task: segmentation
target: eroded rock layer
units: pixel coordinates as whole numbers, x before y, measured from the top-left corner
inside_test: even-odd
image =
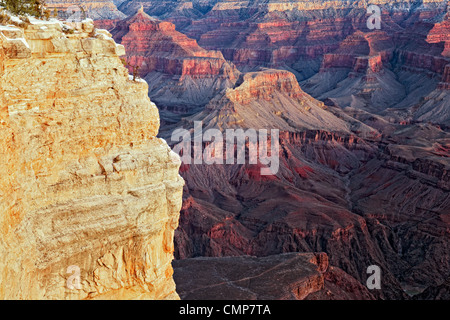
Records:
[[[91,19],[72,25],[72,29],[55,20],[43,22],[33,20],[21,26],[0,26],[0,252],[0,299],[14,299],[177,298],[172,277],[173,233],[178,224],[183,181],[178,174],[179,159],[163,140],[156,138],[159,127],[158,109],[147,97],[148,85],[142,81],[132,81],[119,58],[125,52],[106,32],[95,29]],[[74,276],[79,270],[80,287],[71,288],[68,284]]]
[[[196,41],[175,30],[175,25],[169,22],[164,22],[151,17],[140,10],[138,13],[129,18],[118,23],[111,32],[116,41],[120,42],[126,47],[127,53],[126,58],[131,72],[134,66],[138,66],[140,76],[146,79],[149,84],[149,95],[160,109],[165,109],[173,113],[190,113],[209,102],[216,94],[233,85],[237,79],[239,73],[233,64],[226,62],[221,52],[205,50],[198,45]],[[170,117],[163,118],[170,121]]]
[[[210,1],[208,7],[194,1],[164,1],[158,4],[153,0],[141,1],[128,0],[121,4],[121,10],[130,15],[141,2],[145,11],[160,18],[174,23],[179,31],[198,41],[199,45],[208,50],[220,50],[225,58],[232,62],[242,71],[253,71],[261,67],[284,69],[294,72],[306,92],[321,100],[332,99],[333,103],[343,108],[349,106],[379,114],[392,116],[399,121],[429,121],[446,126],[450,125],[448,82],[448,66],[450,62],[448,55],[448,12],[447,1],[438,0],[426,1],[300,1],[296,0]],[[369,3],[379,5],[381,10],[381,20],[380,29],[369,29],[367,23],[371,14],[367,11]]]
[[[179,228],[176,234],[176,257],[197,263],[192,257],[207,256],[215,258],[225,256],[253,255],[258,256],[275,255],[285,252],[326,252],[330,262],[330,269],[324,275],[324,289],[310,294],[307,299],[360,298],[385,298],[402,299],[426,289],[418,298],[441,298],[447,296],[450,248],[448,231],[450,206],[449,185],[449,145],[448,128],[450,120],[448,34],[448,1],[312,1],[284,0],[142,1],[128,0],[120,3],[120,9],[131,17],[141,9],[171,27],[156,29],[161,36],[153,38],[171,50],[165,51],[153,44],[146,47],[151,37],[141,21],[129,34],[128,44],[135,45],[137,56],[154,56],[160,66],[179,65],[192,53],[185,54],[198,44],[209,52],[220,51],[223,57],[241,70],[235,81],[221,82],[211,91],[213,81],[202,82],[178,72],[154,73],[151,83],[158,84],[159,107],[166,109],[168,101],[176,101],[171,110],[180,113],[178,117],[165,114],[167,121],[163,134],[167,139],[176,128],[192,129],[194,121],[203,121],[204,127],[222,130],[229,128],[280,129],[280,169],[275,176],[261,176],[260,171],[264,165],[182,165],[181,172],[187,183]],[[372,264],[380,265],[383,273],[383,290],[368,294],[364,289],[367,267]],[[369,30],[367,6],[373,2],[382,8],[381,29]],[[204,70],[202,60],[197,59],[188,65],[190,70]],[[162,63],[161,57],[177,61]],[[169,41],[169,31],[175,41]],[[212,280],[219,275],[210,273]],[[217,72],[216,79],[224,79]]]

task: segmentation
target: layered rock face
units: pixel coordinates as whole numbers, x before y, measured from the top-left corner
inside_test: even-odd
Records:
[[[275,128],[285,131],[316,129],[333,130],[344,132],[348,132],[348,127],[346,123],[326,110],[324,104],[314,99],[302,90],[293,74],[284,70],[267,69],[257,72],[252,72],[241,75],[234,88],[227,89],[223,95],[219,94],[207,104],[204,110],[191,117],[185,118],[183,124],[201,121],[205,123],[205,129],[214,127],[223,129],[230,128]]]
[[[139,72],[141,77],[146,79],[150,83],[149,92],[151,99],[157,103],[160,108],[173,112],[188,113],[206,104],[219,92],[233,85],[236,81],[239,74],[236,68],[225,60],[220,52],[206,50],[200,47],[195,40],[189,38],[183,34],[176,31],[173,24],[157,20],[140,11],[137,14],[119,23],[111,32],[116,40],[125,46],[127,50],[127,61],[130,66],[139,66]],[[165,114],[164,120],[170,121],[170,116]]]
[[[450,123],[450,100],[449,96],[450,86],[450,41],[449,37],[450,33],[450,15],[448,12],[441,22],[436,23],[427,35],[427,42],[439,45],[441,51],[443,46],[444,48],[440,55],[446,58],[441,59],[440,68],[442,76],[435,90],[428,95],[419,103],[419,107],[415,114],[417,119],[423,121],[430,121],[447,125],[447,127]]]
[[[144,9],[162,19],[176,23],[178,30],[197,40],[200,46],[210,50],[220,50],[226,59],[232,62],[242,71],[253,71],[258,67],[281,68],[294,72],[304,90],[320,100],[331,99],[337,106],[356,108],[379,114],[394,116],[397,121],[430,121],[448,126],[450,122],[446,65],[450,64],[448,53],[448,18],[446,1],[402,1],[393,3],[388,1],[374,1],[369,3],[379,5],[382,13],[380,30],[371,30],[366,26],[370,15],[367,11],[368,3],[360,1],[272,1],[214,1],[202,10],[191,1],[173,2],[166,1],[156,10],[155,1],[144,1]],[[123,3],[121,8],[128,13],[133,11],[138,2],[131,0]],[[191,9],[177,10],[182,5]]]
[[[126,0],[121,2],[119,7],[121,11],[130,16],[134,15],[143,6],[144,11],[150,15],[169,21],[180,27],[185,27],[191,24],[193,20],[200,18],[206,13],[210,11],[219,0],[193,0],[195,1],[183,0],[176,1],[168,0],[157,0],[135,1],[130,1]]]
[[[180,161],[163,140],[156,138],[159,127],[159,112],[147,95],[148,85],[144,82],[131,80],[119,57],[125,51],[104,31],[94,29],[91,19],[72,25],[72,30],[57,21],[32,21],[21,26],[0,26],[0,173],[0,298],[5,299],[124,299],[139,298],[164,299],[178,298],[172,276],[173,234],[178,222],[183,182],[178,173]],[[71,288],[68,283],[79,276],[79,287]]]

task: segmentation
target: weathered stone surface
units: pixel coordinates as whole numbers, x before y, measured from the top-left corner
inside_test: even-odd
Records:
[[[142,3],[145,12],[176,25],[177,29],[196,41],[204,49],[221,51],[225,59],[232,62],[243,72],[263,67],[289,70],[295,74],[305,92],[320,100],[332,99],[335,104],[343,108],[348,106],[379,114],[392,116],[401,121],[415,120],[450,125],[448,67],[450,63],[448,34],[449,22],[447,2],[442,0],[422,1],[407,0],[397,1],[338,1],[266,0],[245,1],[231,0],[210,1],[208,6],[190,1],[160,1],[150,0],[142,1],[128,0],[121,5],[121,9],[128,14],[133,14]],[[367,28],[368,13],[367,8],[369,4],[379,5],[382,11],[380,31]]]
[[[30,47],[30,54],[22,56],[12,55],[7,46],[10,40],[0,39],[0,126],[0,299],[124,299],[139,298],[162,299],[178,298],[172,277],[173,233],[178,224],[183,182],[178,173],[180,161],[163,140],[156,138],[159,127],[158,109],[147,97],[148,85],[144,82],[132,81],[117,54],[121,52],[106,32],[95,33],[91,20],[73,26],[73,32],[65,34],[60,30],[68,28],[56,21],[50,22],[33,21],[26,29],[13,32],[25,34],[22,41]],[[72,274],[66,272],[69,266],[77,266],[80,271],[81,289],[69,289],[65,283]]]
[[[23,32],[21,29],[11,26],[0,26],[0,42],[1,48],[4,52],[4,54],[7,58],[16,59],[22,59],[27,58],[31,56],[31,52],[30,48],[28,44],[24,38]]]
[[[203,120],[207,128],[280,128],[280,171],[276,176],[262,177],[259,173],[261,165],[182,165],[182,173],[187,183],[179,230],[176,234],[176,255],[180,258],[203,256],[264,255],[295,251],[309,252],[326,251],[333,266],[325,276],[325,290],[308,297],[331,299],[338,297],[365,299],[374,298],[364,290],[367,265],[376,264],[383,268],[383,290],[372,295],[399,300],[428,288],[423,297],[445,296],[445,281],[449,275],[449,155],[449,104],[448,7],[446,1],[370,1],[382,6],[382,30],[368,30],[367,1],[300,1],[296,0],[214,1],[128,1],[122,2],[121,9],[132,17],[142,4],[144,12],[165,21],[157,32],[175,35],[178,42],[156,37],[156,43],[165,41],[163,48],[152,45],[149,54],[183,57],[183,49],[193,49],[193,38],[205,49],[219,51],[243,72],[248,72],[226,91],[214,97],[197,95],[208,102],[203,110],[188,110],[194,113],[166,130],[191,125],[193,120]],[[178,61],[164,64],[160,58],[158,65],[165,68],[166,78],[156,74],[151,83],[167,85],[166,102],[178,97],[175,112],[184,113],[192,101],[183,86],[178,86],[181,73],[173,70],[212,71],[196,61],[184,64],[190,68],[176,68]],[[146,23],[137,23],[128,40],[144,56],[148,40]],[[294,84],[292,73],[299,80],[302,91]],[[348,292],[339,292],[338,287],[350,288]],[[421,123],[427,121],[438,123],[442,126]],[[262,67],[273,69],[261,72]]]

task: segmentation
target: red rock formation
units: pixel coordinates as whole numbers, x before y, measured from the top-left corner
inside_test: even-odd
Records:
[[[321,130],[306,130],[294,114],[305,121],[309,114],[297,109],[289,109],[283,112],[296,111],[287,116],[289,128],[266,114],[260,118],[256,115],[272,108],[288,100],[313,104],[315,100],[299,90],[291,74],[284,71],[267,70],[263,72],[246,74],[237,84],[236,88],[227,92],[225,98],[212,101],[205,111],[185,120],[184,125],[203,120],[208,128],[228,128],[237,126],[241,128],[281,128],[280,139],[280,168],[276,176],[264,177],[258,174],[259,165],[230,165],[226,166],[192,165],[183,167],[182,174],[187,182],[179,229],[176,234],[176,256],[182,259],[199,256],[219,257],[224,256],[253,255],[260,256],[285,252],[301,252],[324,251],[329,254],[331,264],[343,270],[328,274],[330,293],[313,295],[310,299],[348,297],[366,299],[374,298],[362,286],[366,278],[366,270],[369,265],[376,264],[383,268],[384,280],[389,288],[378,293],[383,297],[396,298],[405,297],[400,281],[416,287],[441,281],[448,267],[439,257],[448,257],[450,253],[446,240],[448,236],[448,220],[435,220],[435,216],[450,210],[448,149],[447,134],[437,128],[407,124],[391,129],[379,127],[382,132],[394,131],[384,142],[374,136],[369,139],[346,133]],[[440,243],[423,258],[418,258],[413,247],[425,252],[430,241]],[[317,125],[338,128],[330,114],[326,121]],[[424,230],[416,231],[414,226],[419,220]],[[349,289],[339,293],[336,289],[338,285]],[[427,147],[433,140],[436,147],[431,150]],[[324,113],[319,118],[324,119],[329,111],[321,109]],[[434,235],[432,240],[425,240],[430,232]],[[346,274],[357,279],[359,283],[348,278]],[[408,188],[415,184],[414,191]],[[432,272],[428,265],[434,265]],[[285,98],[277,100],[282,94]],[[424,148],[422,140],[427,141]]]
[[[228,87],[232,86],[237,79],[238,73],[234,66],[226,61],[221,53],[217,51],[209,51],[199,47],[196,41],[175,30],[175,25],[171,23],[157,20],[140,11],[135,15],[118,23],[111,32],[116,41],[121,42],[126,48],[128,65],[131,73],[133,66],[140,66],[139,75],[149,81],[149,96],[161,107],[179,107],[185,105],[189,108],[207,103],[215,94]]]
[[[439,43],[444,42],[445,44],[445,48],[443,52],[442,53],[443,56],[450,57],[450,14],[447,14],[443,20],[443,21],[434,25],[433,29],[430,30],[427,37],[427,41],[431,43]]]
[[[269,17],[269,22],[246,22],[225,20],[215,29],[198,35],[196,21],[186,31],[191,37],[198,38],[200,45],[208,49],[221,50],[224,54],[225,58],[235,63],[238,67],[243,68],[257,66],[278,67],[295,63],[300,59],[314,59],[337,48],[339,44],[335,39],[344,36],[350,27],[343,25],[343,21],[337,20],[324,21],[323,28],[328,30],[326,34],[317,31],[315,22],[290,22],[278,19],[272,22]],[[200,26],[208,24],[209,28],[217,24],[212,17],[203,19]]]
[[[221,95],[217,95],[202,111],[193,116],[184,118],[184,124],[191,123],[195,121],[203,121],[205,128],[217,127],[222,129],[229,128],[252,128],[256,130],[267,128],[277,128],[281,130],[290,131],[305,129],[326,129],[347,132],[348,128],[345,123],[326,110],[324,105],[307,94],[301,89],[295,77],[292,73],[283,70],[265,69],[258,72],[251,72],[241,76],[234,89],[229,89]]]
[[[426,40],[431,43],[444,43],[444,50],[441,54],[445,57],[450,58],[450,14],[447,14],[442,22],[435,24],[432,30],[431,29]],[[442,80],[437,89],[446,90],[450,90],[450,63],[445,66],[443,74]],[[449,62],[449,60],[446,61]]]
[[[364,119],[379,129],[360,126],[357,131],[359,136],[347,133],[354,127],[341,119],[348,119],[340,112],[321,104],[302,91],[290,72],[275,70],[265,70],[244,75],[224,96],[213,99],[202,112],[187,118],[177,126],[191,127],[193,121],[203,121],[205,128],[278,128],[282,130],[280,134],[280,168],[276,176],[264,177],[259,174],[261,165],[230,165],[226,166],[188,165],[183,167],[182,174],[187,182],[179,229],[176,235],[176,256],[181,259],[199,256],[214,256],[261,255],[295,252],[325,251],[329,254],[332,265],[345,271],[329,274],[329,294],[318,294],[310,299],[348,297],[366,299],[374,298],[359,284],[347,278],[346,273],[364,284],[367,265],[376,264],[383,268],[384,280],[389,288],[376,294],[386,298],[405,298],[400,281],[416,287],[439,282],[446,273],[447,263],[438,262],[439,257],[450,255],[449,248],[446,244],[448,221],[434,221],[434,210],[440,214],[450,209],[448,194],[449,172],[447,134],[436,128],[405,124],[398,127],[373,120]],[[440,243],[423,259],[416,256],[412,248],[417,246],[424,252],[427,243],[426,236],[434,227],[433,241]],[[412,230],[416,213],[423,222],[423,231]],[[352,289],[338,294],[336,283]],[[379,132],[389,133],[389,137],[382,141]],[[436,147],[429,150],[430,140]],[[436,266],[428,273],[430,263]],[[417,185],[413,192],[409,185]]]
[[[191,165],[182,174],[187,182],[186,197],[181,213],[180,227],[176,234],[177,258],[185,258],[199,256],[262,255],[290,252],[326,251],[329,255],[331,264],[340,268],[363,283],[367,266],[375,263],[383,268],[384,280],[389,288],[380,293],[386,297],[402,297],[399,280],[419,288],[428,283],[439,283],[447,273],[449,252],[448,241],[448,219],[440,218],[450,207],[448,194],[449,186],[449,164],[440,164],[445,158],[434,156],[425,148],[419,152],[417,146],[402,146],[400,137],[395,138],[399,146],[392,142],[389,153],[379,152],[383,145],[354,137],[324,132],[311,131],[302,133],[281,134],[280,170],[275,179],[260,179],[251,174],[251,166],[223,166]],[[415,249],[428,254],[419,257]],[[431,156],[428,161],[419,160]],[[416,154],[410,159],[413,149]],[[411,125],[410,130],[418,129]],[[337,173],[330,174],[329,169]]]
[[[324,274],[324,288],[308,295],[305,300],[370,300],[375,299],[374,295],[362,284],[339,268],[330,266]]]
[[[188,68],[184,68],[185,63],[183,59],[177,60],[181,57],[202,58],[206,57],[219,59],[223,56],[217,52],[209,52],[199,47],[195,40],[189,38],[182,34],[175,31],[175,26],[170,23],[157,20],[140,11],[132,17],[120,22],[112,32],[114,38],[119,41],[126,47],[128,54],[127,58],[130,64],[136,64],[141,66],[140,73],[144,77],[151,71],[167,72],[167,74],[184,76],[183,72]]]
[[[446,6],[438,1],[429,2],[416,6],[410,1],[403,1],[402,10],[385,0],[378,3],[382,8],[382,30],[368,30],[366,22],[369,16],[364,7],[351,8],[354,4],[343,2],[333,3],[334,12],[332,16],[326,10],[330,8],[331,2],[281,1],[276,0],[248,2],[230,1],[213,1],[208,4],[186,1],[180,2],[146,0],[138,2],[144,4],[144,10],[169,21],[176,22],[179,29],[198,42],[205,49],[221,51],[225,59],[233,62],[242,72],[261,67],[281,68],[291,70],[299,80],[309,79],[302,86],[306,92],[321,100],[331,99],[338,106],[360,108],[369,112],[382,113],[389,108],[402,110],[413,108],[413,119],[438,122],[445,125],[450,124],[450,115],[445,112],[446,104],[439,101],[447,94],[433,91],[448,88],[445,66],[449,64],[448,52],[448,15],[441,22],[431,23],[430,17],[446,15]],[[140,6],[137,1],[128,0],[120,8],[131,14]],[[395,115],[399,122],[407,120],[400,110]],[[418,82],[428,82],[423,88],[415,88]],[[429,104],[423,106],[423,98],[428,101],[433,100],[434,107]],[[199,67],[214,73],[215,68]],[[428,80],[441,78],[440,83]],[[183,105],[182,100],[177,100],[177,105]],[[164,104],[171,100],[167,97]],[[166,95],[160,91],[159,96]],[[158,82],[163,80],[152,78]]]
[[[429,22],[432,17],[445,15],[446,7],[437,1],[414,7],[411,1],[405,1],[401,10],[388,2],[380,2],[382,9],[382,29],[370,31],[365,24],[369,16],[363,7],[347,11],[352,4],[342,2],[335,5],[333,17],[323,11],[331,5],[326,2],[307,3],[303,1],[271,1],[246,3],[235,1],[219,1],[214,7],[197,16],[189,15],[190,22],[180,26],[180,30],[196,40],[206,49],[220,50],[225,58],[233,62],[243,71],[258,67],[289,68],[301,80],[316,75],[305,84],[304,89],[315,97],[323,100],[330,98],[341,107],[351,106],[372,112],[381,113],[388,108],[404,109],[419,105],[418,112],[413,115],[415,119],[433,121],[449,125],[450,116],[444,112],[446,104],[441,104],[442,94],[434,91],[448,88],[445,67],[450,61],[448,57],[448,16],[441,22],[433,24]],[[430,85],[425,88],[416,90],[414,86],[419,82],[430,82],[429,78],[442,78],[441,83]],[[434,100],[434,112],[430,105],[422,106],[421,97]],[[175,10],[168,9],[161,15],[170,20]],[[341,70],[336,77],[336,68]]]

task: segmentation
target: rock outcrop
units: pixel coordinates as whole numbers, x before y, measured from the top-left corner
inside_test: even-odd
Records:
[[[55,20],[41,21],[32,19],[17,26],[0,26],[0,299],[128,299],[135,298],[168,299],[178,298],[172,277],[173,235],[178,223],[183,181],[178,172],[180,161],[163,140],[156,138],[159,127],[159,112],[147,95],[148,85],[143,81],[132,81],[118,56],[125,54],[122,46],[116,44],[106,31],[95,29],[91,20],[67,25]]]
[[[162,113],[164,120],[177,122],[177,120],[172,120],[169,114],[184,113],[190,113],[205,105],[218,93],[232,86],[237,80],[239,73],[233,64],[226,62],[221,52],[205,50],[198,45],[196,41],[175,30],[175,25],[155,19],[141,11],[129,18],[119,22],[111,32],[115,40],[125,46],[127,53],[126,57],[131,71],[134,66],[138,66],[140,75],[149,83],[149,96],[160,108],[168,111]]]
[[[264,69],[257,72],[251,72],[241,75],[234,88],[227,89],[223,95],[219,94],[207,104],[203,110],[191,117],[183,118],[183,126],[194,121],[203,121],[206,129],[214,127],[222,129],[231,128],[252,128],[256,129],[275,128],[284,131],[306,130],[313,129],[334,130],[340,132],[348,132],[348,125],[343,121],[328,111],[325,105],[311,97],[302,90],[293,74],[284,70]]]
[[[439,64],[441,77],[436,89],[422,99],[418,105],[418,107],[415,113],[415,119],[422,121],[429,121],[446,125],[447,127],[450,126],[450,97],[449,99],[450,86],[450,13],[447,13],[444,17],[441,22],[435,24],[428,34],[426,39],[430,43],[435,43],[441,46],[439,47],[440,51],[444,45],[444,50],[440,53],[444,58],[441,59]]]
[[[448,82],[449,74],[447,1],[375,1],[382,9],[381,30],[368,30],[367,1],[299,1],[293,0],[211,1],[209,6],[201,6],[191,1],[128,1],[122,3],[120,8],[128,14],[135,14],[142,2],[144,11],[158,18],[175,24],[176,28],[207,50],[219,51],[240,70],[241,74],[233,85],[213,97],[202,109],[172,126],[164,128],[163,136],[175,128],[192,128],[193,121],[203,121],[206,128],[251,128],[280,129],[280,169],[277,175],[262,177],[259,172],[262,165],[182,165],[181,172],[187,183],[179,228],[176,233],[176,257],[182,259],[204,256],[215,257],[248,255],[263,256],[291,252],[327,252],[331,266],[325,275],[324,289],[308,295],[309,299],[344,297],[370,299],[375,297],[402,299],[428,288],[423,295],[430,297],[447,289],[442,285],[448,277],[449,246],[448,237],[449,186],[448,137],[449,113]],[[367,293],[364,287],[367,265],[378,264],[383,270],[383,291]],[[438,123],[441,127],[422,123],[426,121]],[[350,288],[341,293],[336,288]]]

